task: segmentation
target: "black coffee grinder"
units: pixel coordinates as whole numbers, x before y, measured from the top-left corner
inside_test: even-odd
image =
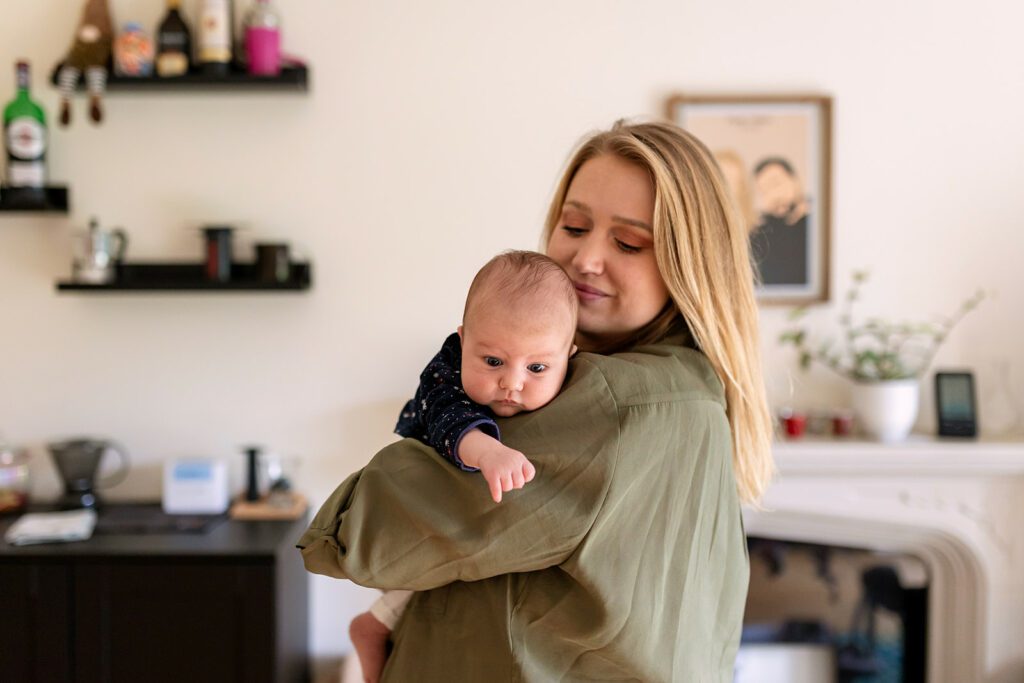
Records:
[[[64,484],[65,492],[58,502],[62,510],[85,508],[99,509],[100,500],[93,489],[109,487],[120,483],[127,476],[129,465],[127,453],[123,448],[111,441],[84,439],[75,439],[56,443],[47,444]],[[120,456],[120,465],[116,471],[98,481],[96,475],[102,457],[108,450]]]

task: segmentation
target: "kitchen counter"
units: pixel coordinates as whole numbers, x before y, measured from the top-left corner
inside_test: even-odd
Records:
[[[306,517],[293,521],[235,521],[223,516],[211,516],[208,531],[116,533],[103,529],[105,516],[115,516],[122,522],[134,511],[138,511],[141,525],[157,516],[163,517],[159,503],[109,503],[98,514],[97,529],[89,540],[79,542],[13,546],[2,540],[7,530],[17,519],[18,515],[0,517],[0,559],[54,557],[106,557],[119,556],[215,558],[234,557],[264,558],[270,560],[284,547],[293,548],[308,524]],[[53,506],[33,506],[29,512],[44,512],[54,510]],[[187,516],[189,520],[200,516]]]

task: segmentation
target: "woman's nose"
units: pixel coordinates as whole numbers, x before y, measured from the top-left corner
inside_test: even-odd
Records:
[[[581,274],[600,275],[603,271],[604,259],[603,248],[599,241],[591,238],[589,234],[588,236],[578,240],[578,248],[572,260],[573,267]]]

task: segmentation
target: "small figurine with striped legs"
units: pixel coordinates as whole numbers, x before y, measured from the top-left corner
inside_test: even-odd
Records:
[[[67,127],[71,120],[71,110],[70,99],[80,77],[84,74],[90,98],[90,118],[95,123],[101,123],[103,116],[101,100],[105,88],[113,40],[113,27],[107,0],[87,0],[72,46],[58,74],[58,84],[61,97],[60,124]]]

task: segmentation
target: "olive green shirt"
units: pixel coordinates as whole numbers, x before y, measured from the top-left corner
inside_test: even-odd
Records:
[[[382,449],[365,468],[348,478],[327,500],[299,542],[307,570],[373,587],[418,590],[393,634],[394,646],[382,678],[389,682],[594,681],[731,682],[748,582],[746,544],[731,460],[732,445],[721,383],[702,353],[679,345],[660,344],[610,356],[583,353],[573,359],[563,392],[545,408],[500,421],[504,443],[525,453],[538,468],[534,481],[493,503],[483,476],[460,471],[422,443],[408,438]]]

